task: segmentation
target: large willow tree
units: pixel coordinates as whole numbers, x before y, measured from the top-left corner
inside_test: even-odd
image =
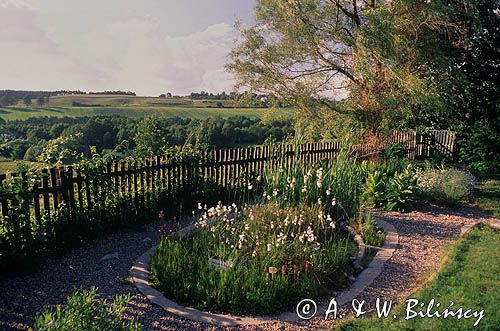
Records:
[[[324,111],[344,119],[351,118],[366,132],[374,134],[383,128],[393,128],[407,122],[417,112],[431,109],[441,117],[448,115],[442,96],[438,92],[438,84],[428,77],[436,67],[447,67],[447,54],[441,50],[440,43],[446,42],[451,47],[461,47],[463,25],[456,16],[454,8],[439,0],[426,1],[404,0],[385,1],[367,0],[260,0],[256,6],[256,22],[254,26],[242,29],[242,38],[230,54],[230,62],[226,67],[237,76],[237,85],[248,87],[256,92],[271,93],[287,100],[315,119]],[[467,5],[457,0],[454,6],[461,7]]]

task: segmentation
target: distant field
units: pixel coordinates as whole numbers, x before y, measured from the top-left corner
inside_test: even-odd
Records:
[[[71,107],[74,102],[90,105],[96,104],[110,106],[133,106],[131,107],[139,106],[143,107],[154,106],[178,107],[201,108],[205,108],[209,106],[216,107],[218,103],[222,103],[226,107],[237,107],[238,105],[233,100],[195,100],[187,98],[169,98],[147,97],[124,96],[108,95],[70,95],[66,96],[58,96],[50,98],[48,106],[51,107]]]
[[[134,106],[126,107],[65,107],[21,108],[0,108],[0,117],[7,121],[14,120],[22,120],[34,117],[41,117],[45,116],[52,117],[72,117],[95,116],[102,116],[106,115],[111,116],[123,116],[135,118],[139,118],[155,114],[162,117],[178,117],[198,119],[206,118],[217,115],[222,117],[241,116],[245,116],[254,118],[259,117],[264,113],[265,109],[243,108],[186,108],[158,106],[154,107]]]
[[[14,161],[3,159],[0,158],[0,174],[12,171],[16,168],[15,167],[18,161]]]
[[[49,104],[43,107],[25,107],[21,106],[0,108],[0,118],[8,121],[13,120],[22,120],[34,117],[65,117],[100,116],[106,115],[110,116],[117,115],[135,118],[139,118],[155,114],[162,117],[178,117],[198,119],[207,118],[213,116],[229,117],[234,116],[260,117],[266,110],[262,108],[216,108],[218,103],[222,103],[226,107],[231,107],[236,106],[233,101],[207,100],[193,100],[184,98],[172,99],[145,97],[119,96],[63,96],[50,98]],[[91,107],[72,107],[73,101],[85,105],[96,105]]]

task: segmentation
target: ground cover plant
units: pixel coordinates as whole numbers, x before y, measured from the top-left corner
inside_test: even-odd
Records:
[[[418,192],[422,198],[433,202],[451,205],[456,205],[462,202],[467,202],[470,198],[472,194],[475,182],[474,176],[469,172],[451,168],[444,168],[442,169],[416,169],[414,177],[415,176]]]
[[[473,199],[474,203],[494,217],[500,218],[500,176],[491,175],[486,177],[480,178],[475,188],[474,193]]]
[[[67,304],[62,307],[60,306],[54,309],[50,308],[45,308],[43,312],[38,315],[35,321],[34,329],[38,331],[54,331],[58,330],[73,331],[82,331],[80,330],[97,331],[103,330],[114,331],[137,331],[142,330],[142,326],[137,320],[125,318],[124,313],[131,300],[131,295],[121,296],[116,296],[112,302],[102,299],[97,292],[97,288],[92,288],[87,291],[75,291],[72,295],[67,298]]]
[[[370,318],[347,322],[340,326],[340,330],[437,330],[496,330],[500,316],[497,304],[500,293],[500,268],[498,263],[491,263],[499,259],[497,246],[500,239],[500,231],[484,228],[470,233],[453,245],[444,259],[444,265],[435,277],[412,297],[422,302],[428,303],[432,299],[447,307],[449,303],[454,302],[454,307],[464,307],[464,309],[485,310],[484,318],[480,320],[478,326],[474,327],[476,318],[458,320],[454,318],[443,319],[431,318],[415,318],[405,321],[405,305],[400,305],[392,309],[390,318]],[[399,319],[393,319],[392,314],[396,314]],[[420,309],[425,313],[425,308]]]

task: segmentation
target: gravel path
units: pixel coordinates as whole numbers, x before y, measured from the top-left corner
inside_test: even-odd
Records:
[[[134,299],[129,313],[140,318],[145,330],[175,330],[179,329],[192,330],[220,329],[205,324],[192,322],[165,312],[160,308],[151,304],[146,298],[139,294],[128,279],[130,266],[136,258],[157,242],[159,235],[158,226],[149,226],[138,232],[130,232],[114,234],[88,244],[61,257],[51,259],[37,272],[29,276],[10,278],[0,278],[0,329],[10,330],[25,329],[33,323],[34,316],[42,309],[43,305],[52,305],[64,303],[67,296],[76,288],[98,287],[101,294],[106,297],[112,297],[116,294],[134,293]],[[383,272],[375,279],[374,283],[363,292],[358,299],[367,300],[366,307],[374,307],[375,298],[379,297],[383,300],[400,300],[406,298],[419,283],[420,278],[435,266],[439,260],[442,247],[459,235],[461,226],[481,221],[488,222],[489,218],[476,208],[469,206],[453,210],[436,207],[405,214],[396,213],[376,212],[376,216],[385,220],[394,225],[399,234],[399,248],[385,265]],[[250,330],[323,329],[333,326],[334,320],[324,321],[319,317],[310,321],[297,324],[277,323],[255,327],[245,327],[240,329]],[[104,255],[118,253],[118,258],[100,261]],[[341,311],[348,313],[345,306]]]

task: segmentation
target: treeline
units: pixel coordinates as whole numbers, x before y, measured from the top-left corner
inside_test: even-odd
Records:
[[[50,163],[71,163],[82,157],[88,158],[95,152],[102,154],[113,154],[117,159],[128,155],[145,156],[161,153],[163,149],[188,143],[202,145],[208,147],[233,147],[278,142],[293,134],[292,124],[290,120],[282,120],[264,123],[260,120],[239,116],[225,119],[218,117],[214,117],[202,120],[196,120],[180,118],[164,118],[151,117],[140,120],[123,117],[37,118],[0,123],[0,153],[4,156],[15,160],[38,161]]]
[[[20,101],[23,101],[27,105],[31,105],[34,101],[40,106],[48,102],[49,98],[64,92],[62,91],[56,91],[52,92],[44,91],[29,91],[7,90],[0,90],[0,107],[10,106],[16,104]]]
[[[61,95],[86,95],[84,94],[93,95],[119,95],[136,96],[136,92],[126,91],[119,91],[87,92],[82,91],[78,90],[72,91],[67,90],[53,91],[34,91],[12,90],[0,90],[0,107],[11,106],[16,104],[21,101],[27,106],[29,106],[35,103],[39,106],[44,106],[42,105],[47,104],[50,97]]]
[[[119,90],[115,91],[111,91],[93,92],[84,93],[82,94],[97,95],[119,95],[132,96],[136,96],[136,93],[131,91],[122,91]]]
[[[285,102],[277,97],[271,94],[260,94],[252,93],[247,91],[240,93],[234,91],[227,94],[224,92],[215,94],[202,91],[198,93],[192,92],[188,97],[194,100],[233,100],[237,102],[239,106],[259,108],[266,108],[274,106],[282,108],[291,106]]]

